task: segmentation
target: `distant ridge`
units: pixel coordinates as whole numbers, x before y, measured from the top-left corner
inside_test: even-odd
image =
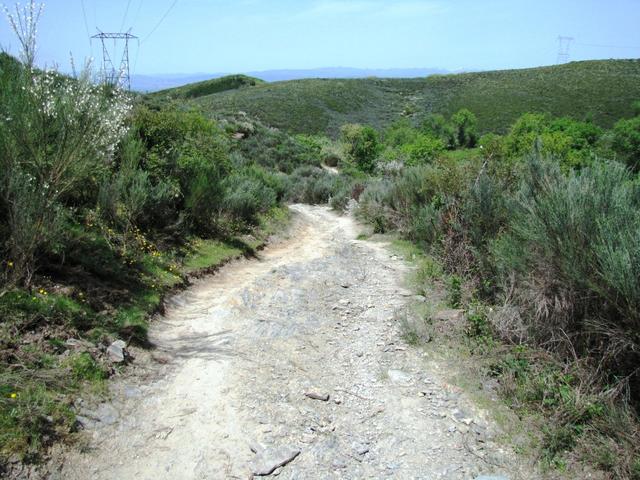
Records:
[[[258,118],[266,124],[295,133],[338,135],[341,124],[350,123],[365,123],[380,129],[401,118],[407,118],[417,123],[428,113],[438,113],[449,116],[463,107],[477,114],[481,132],[505,132],[519,116],[526,112],[536,112],[579,119],[589,118],[598,125],[609,129],[617,119],[633,116],[632,103],[640,98],[640,59],[571,62],[567,64],[525,69],[424,76],[416,78],[342,78],[306,79],[266,83],[199,96],[190,100],[211,116],[215,116],[222,112],[245,112]]]
[[[413,78],[424,77],[435,74],[441,74],[452,73],[446,70],[431,68],[414,68],[366,69],[362,69],[346,67],[325,67],[327,68],[307,69],[291,69],[273,70],[249,73],[247,74],[269,82],[312,78],[365,78],[369,77],[388,78]]]
[[[379,69],[364,69],[345,67],[325,67],[313,69],[284,69],[248,72],[243,74],[269,82],[314,78],[365,78],[369,77],[390,78],[412,78],[425,77],[430,75],[452,73],[446,70],[433,68],[401,68]],[[133,75],[131,78],[133,90],[144,92],[152,92],[186,85],[192,83],[228,76],[228,73],[197,73],[193,74],[168,74],[146,75]]]

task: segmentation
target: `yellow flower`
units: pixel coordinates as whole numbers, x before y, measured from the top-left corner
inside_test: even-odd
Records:
[[[14,399],[17,398],[17,393],[14,392],[10,394],[10,398]]]
[[[13,268],[14,264],[12,261],[8,261],[7,264],[7,265],[9,268]]]

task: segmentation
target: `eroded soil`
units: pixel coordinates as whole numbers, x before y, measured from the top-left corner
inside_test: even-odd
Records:
[[[295,225],[289,237],[261,253],[259,258],[230,264],[214,276],[205,278],[172,300],[165,316],[155,322],[151,336],[157,348],[146,358],[140,353],[136,375],[114,382],[114,402],[99,407],[85,419],[89,445],[82,451],[67,453],[50,478],[79,479],[249,479],[262,463],[277,462],[278,449],[299,453],[290,463],[273,471],[282,479],[351,478],[473,479],[479,475],[501,475],[512,480],[536,477],[527,473],[510,450],[494,442],[497,427],[459,390],[448,385],[430,369],[422,351],[404,343],[399,319],[412,294],[402,286],[408,267],[382,243],[356,240],[358,229],[351,217],[337,215],[322,207],[294,205]],[[329,396],[328,402],[305,395]]]

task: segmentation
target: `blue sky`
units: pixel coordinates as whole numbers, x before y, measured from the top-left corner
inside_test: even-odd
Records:
[[[78,59],[100,55],[99,43],[88,41],[87,30],[94,34],[96,26],[105,32],[131,28],[143,41],[131,45],[131,62],[137,74],[216,72],[238,72],[285,68],[290,69],[336,66],[367,68],[441,68],[451,70],[516,68],[552,64],[556,62],[558,34],[576,37],[571,49],[571,60],[602,58],[640,58],[640,0],[349,0],[48,0],[39,27],[39,64],[57,63],[62,70],[68,70],[70,52]],[[4,21],[0,27],[0,47],[14,53],[17,42]],[[166,19],[158,24],[167,11]]]

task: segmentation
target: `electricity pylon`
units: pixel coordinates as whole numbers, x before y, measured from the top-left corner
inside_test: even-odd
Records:
[[[130,89],[131,85],[130,80],[129,51],[129,40],[139,38],[128,32],[120,33],[107,33],[101,32],[91,37],[92,38],[101,40],[103,57],[102,68],[103,82],[108,85],[115,87]],[[117,41],[124,41],[124,47],[119,69],[117,70],[113,62],[106,43],[107,40],[113,40],[114,44],[114,50]]]
[[[558,49],[557,64],[567,63],[569,60],[570,54],[569,54],[571,43],[574,39],[573,37],[558,36]]]

